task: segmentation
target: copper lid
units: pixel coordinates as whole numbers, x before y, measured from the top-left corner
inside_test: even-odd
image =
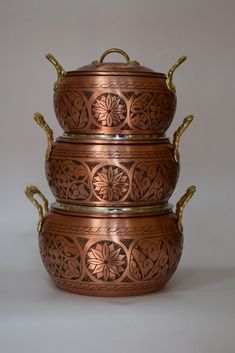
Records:
[[[68,76],[81,75],[119,75],[152,76],[156,76],[166,78],[166,74],[155,72],[151,69],[141,65],[136,61],[131,60],[126,52],[120,49],[116,48],[111,48],[102,54],[99,60],[94,60],[91,64],[83,66],[75,70],[65,72]],[[122,55],[126,59],[126,63],[118,62],[103,62],[104,58],[111,53],[118,53]]]
[[[121,49],[115,48],[111,48],[104,52],[101,56],[99,60],[95,60],[89,65],[82,66],[82,67],[75,70],[65,71],[59,63],[52,54],[48,53],[46,57],[55,67],[57,71],[58,78],[54,85],[54,90],[56,90],[62,80],[66,76],[85,76],[89,75],[94,76],[94,75],[103,76],[107,75],[110,76],[142,76],[163,78],[166,82],[168,89],[175,95],[175,87],[172,81],[173,74],[175,70],[180,64],[186,60],[186,56],[181,56],[176,62],[169,70],[167,76],[163,73],[156,72],[151,69],[141,65],[136,60],[131,60],[126,52]],[[118,53],[122,55],[126,59],[126,63],[115,62],[111,62],[105,63],[103,61],[106,56],[111,53]]]

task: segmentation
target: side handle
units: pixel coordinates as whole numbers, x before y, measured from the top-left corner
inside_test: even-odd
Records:
[[[52,63],[55,68],[57,72],[57,79],[54,84],[54,90],[55,92],[59,85],[66,73],[65,71],[59,63],[52,54],[48,53],[47,55],[46,53],[46,58]]]
[[[52,130],[46,122],[44,118],[40,113],[36,112],[34,115],[34,119],[37,123],[45,132],[47,136],[47,149],[45,155],[45,160],[49,160],[52,148],[53,140],[54,140],[53,136],[53,132]]]
[[[183,225],[182,223],[183,211],[186,205],[192,197],[196,190],[196,187],[193,185],[187,189],[185,193],[180,199],[176,205],[176,211],[178,227],[180,233],[182,234],[183,232]]]
[[[172,81],[174,72],[178,66],[179,66],[188,58],[185,56],[181,56],[176,62],[170,69],[168,72],[167,78],[166,80],[166,84],[168,88],[172,93],[173,94],[175,94],[176,89]]]
[[[175,162],[179,162],[179,145],[180,139],[184,131],[186,130],[193,120],[193,116],[192,115],[188,115],[183,121],[183,122],[175,132],[173,138],[174,156],[174,158]]]
[[[45,197],[36,186],[30,185],[26,187],[25,192],[25,193],[27,197],[37,209],[38,210],[39,220],[38,219],[37,229],[38,233],[40,232],[45,214],[49,211],[48,202],[48,201]],[[34,195],[38,195],[41,199],[43,202],[43,206],[35,199]]]

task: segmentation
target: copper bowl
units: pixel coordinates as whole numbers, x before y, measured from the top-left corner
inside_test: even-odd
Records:
[[[182,57],[172,66],[167,75],[155,72],[150,69],[140,65],[137,61],[130,60],[128,55],[122,49],[112,48],[103,53],[100,59],[93,61],[91,65],[84,66],[76,70],[66,72],[54,57],[50,53],[46,56],[53,64],[57,70],[58,78],[54,85],[54,108],[58,121],[65,132],[73,133],[98,134],[151,134],[162,136],[170,125],[174,116],[176,105],[176,100],[175,87],[172,81],[173,74],[175,70],[187,57]],[[119,53],[125,57],[127,61],[126,63],[103,63],[105,56],[114,52]]]
[[[40,113],[35,113],[35,120],[48,134],[49,143],[46,155],[46,176],[50,187],[57,201],[64,203],[79,205],[96,206],[140,206],[166,203],[174,190],[178,179],[179,169],[179,156],[178,149],[180,136],[192,120],[192,116],[188,116],[176,132],[172,143],[166,138],[157,138],[153,136],[129,136],[114,136],[110,137],[97,135],[69,135],[59,138],[53,143],[51,130]]]
[[[39,219],[38,226],[40,251],[43,263],[54,284],[64,290],[80,294],[99,296],[127,296],[144,294],[154,292],[162,288],[169,280],[176,269],[182,253],[183,239],[182,212],[184,207],[195,191],[195,187],[191,186],[177,204],[175,214],[170,205],[137,208],[102,208],[82,207],[57,204],[53,204],[49,212],[47,200],[35,186],[28,186],[25,191],[27,196],[37,208],[39,212]],[[43,215],[43,207],[35,198],[35,194],[43,199],[45,215]]]

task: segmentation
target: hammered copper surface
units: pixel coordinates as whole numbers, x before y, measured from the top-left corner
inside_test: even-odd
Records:
[[[174,160],[174,147],[167,138],[148,140],[130,140],[123,141],[99,139],[74,139],[63,137],[57,139],[52,146],[49,160],[46,161],[46,174],[49,185],[57,201],[77,205],[102,206],[136,206],[166,203],[171,195],[176,185],[179,172],[179,163]]]
[[[107,215],[82,214],[62,211],[52,207],[51,211],[45,217],[39,236],[40,252],[45,267],[56,286],[65,290],[81,294],[100,296],[123,296],[138,295],[157,291],[165,285],[175,271],[181,256],[183,241],[183,237],[178,228],[176,215],[169,209],[166,214],[138,217]]]

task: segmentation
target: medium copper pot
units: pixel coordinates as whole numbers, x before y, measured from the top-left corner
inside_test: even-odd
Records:
[[[178,179],[179,169],[179,155],[178,150],[180,137],[183,132],[192,121],[192,115],[185,118],[183,123],[174,134],[173,144],[166,138],[157,138],[153,136],[128,136],[122,137],[118,136],[82,135],[68,135],[59,138],[53,143],[52,132],[41,114],[35,113],[34,120],[47,132],[48,140],[48,146],[46,156],[46,176],[50,187],[57,201],[76,205],[99,206],[140,206],[166,203],[174,190]]]
[[[191,186],[177,204],[175,214],[169,204],[163,206],[126,208],[114,209],[71,206],[55,203],[48,211],[48,201],[35,186],[28,186],[25,191],[26,195],[37,208],[39,213],[38,227],[40,252],[44,265],[55,285],[65,290],[81,294],[103,296],[125,296],[145,294],[159,290],[166,284],[176,269],[182,253],[183,239],[182,212],[184,207],[195,191],[195,187]],[[44,212],[40,203],[35,199],[35,195],[40,196],[44,204]]]
[[[154,134],[159,136],[163,135],[171,123],[176,109],[176,100],[175,87],[172,82],[173,74],[175,70],[182,62],[186,60],[185,56],[181,57],[172,67],[169,71],[167,76],[140,65],[137,61],[130,60],[128,55],[122,49],[112,48],[103,53],[100,59],[93,61],[91,65],[84,66],[76,70],[66,72],[58,62],[50,53],[45,56],[50,60],[57,70],[58,78],[54,85],[54,108],[58,121],[65,132],[75,133],[98,134]],[[128,63],[103,63],[105,56],[114,52],[121,53],[126,59]]]

